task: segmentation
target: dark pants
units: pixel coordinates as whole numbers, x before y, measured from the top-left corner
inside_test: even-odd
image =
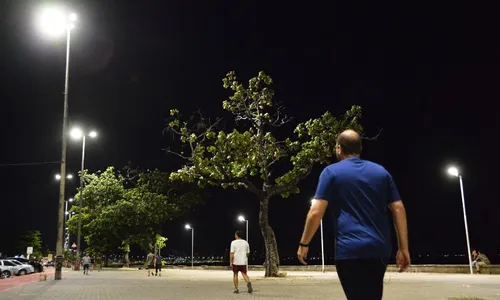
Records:
[[[161,268],[162,268],[161,264],[157,264],[155,268],[155,271],[157,275],[159,270],[161,274]]]
[[[383,281],[387,266],[387,261],[378,257],[377,259],[359,259],[337,260],[335,263],[337,272],[346,297],[349,300],[381,300],[383,295]]]
[[[83,265],[84,273],[88,273],[90,265],[89,264],[85,264]]]

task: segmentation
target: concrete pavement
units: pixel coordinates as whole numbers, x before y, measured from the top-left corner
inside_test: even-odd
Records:
[[[146,271],[128,271],[107,270],[100,272],[91,272],[87,277],[79,272],[68,271],[64,272],[62,281],[37,282],[0,292],[0,300],[65,300],[69,299],[92,300],[172,299],[201,299],[205,300],[243,299],[345,299],[336,273],[298,272],[289,272],[287,278],[264,278],[262,272],[250,272],[255,291],[253,295],[248,295],[243,281],[240,282],[240,295],[232,294],[231,272],[227,271],[177,270],[165,270],[162,277],[148,277]],[[500,299],[500,277],[493,275],[479,275],[407,273],[386,273],[384,299],[397,300],[447,299],[451,297],[477,297],[487,299]]]

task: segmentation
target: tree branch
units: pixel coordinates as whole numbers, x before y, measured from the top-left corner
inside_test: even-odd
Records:
[[[378,138],[382,133],[383,129],[380,129],[376,136],[372,137],[367,137],[363,135],[361,137],[363,140],[367,140],[371,141],[379,139]]]

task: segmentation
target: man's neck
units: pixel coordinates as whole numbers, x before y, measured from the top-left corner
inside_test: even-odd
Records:
[[[342,160],[353,158],[360,158],[360,156],[358,155],[345,155],[347,156],[343,156]]]

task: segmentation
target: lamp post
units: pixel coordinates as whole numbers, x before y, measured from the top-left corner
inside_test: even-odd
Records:
[[[194,228],[192,227],[188,224],[186,224],[185,227],[187,230],[191,230],[192,236],[191,258],[191,265],[193,269],[194,263]]]
[[[238,218],[239,221],[242,222],[246,222],[246,241],[249,242],[249,222],[244,216],[240,215]]]
[[[82,151],[81,164],[80,181],[79,204],[78,212],[79,214],[78,220],[77,237],[76,261],[77,263],[75,267],[75,271],[79,271],[80,262],[81,240],[81,211],[83,202],[83,198],[82,191],[83,193],[84,184],[83,175],[85,167],[85,157],[86,137],[97,138],[97,132],[91,130],[89,133],[85,133],[82,129],[78,128],[73,128],[70,133],[72,138],[76,140],[82,139]]]
[[[73,13],[69,14],[62,10],[52,9],[46,9],[39,15],[38,24],[41,30],[47,35],[56,36],[66,32],[66,56],[65,79],[64,96],[63,115],[62,144],[60,174],[61,174],[59,194],[58,217],[58,226],[56,248],[56,264],[55,279],[58,280],[62,279],[62,269],[61,267],[63,259],[63,245],[64,223],[64,204],[65,200],[66,168],[67,136],[68,102],[69,69],[70,45],[71,30],[74,28],[74,24],[77,18],[76,14]]]
[[[322,271],[324,274],[325,270],[325,266],[324,251],[324,244],[323,227],[323,223],[321,218],[320,223],[320,227],[321,241],[321,245],[322,267]],[[313,204],[315,200],[313,198],[311,201],[311,205]]]
[[[468,256],[469,260],[470,274],[473,274],[473,270],[471,252],[469,236],[467,218],[466,212],[465,201],[462,176],[457,168],[452,166],[453,167],[449,167],[447,171],[449,175],[460,178],[459,179],[460,187],[462,202],[464,221],[466,237]]]
[[[246,240],[248,244],[249,242],[249,221],[242,215],[241,214],[238,218],[239,221],[241,222],[245,222],[246,224]],[[249,256],[247,259],[247,265],[248,267],[248,262],[250,258]]]

